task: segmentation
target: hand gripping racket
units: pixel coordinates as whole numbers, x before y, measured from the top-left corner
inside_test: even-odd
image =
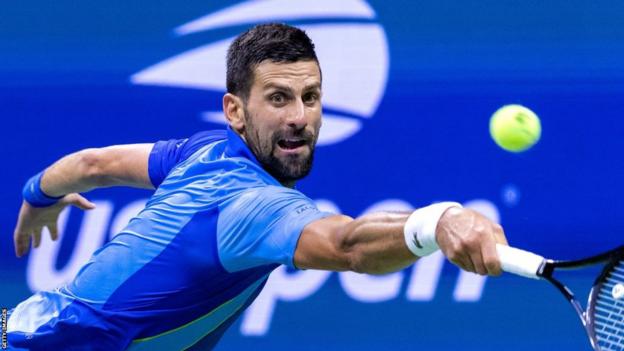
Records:
[[[590,257],[578,260],[566,261],[559,261],[548,259],[530,252],[498,244],[497,249],[503,271],[529,278],[547,280],[557,288],[567,299],[577,313],[586,331],[593,349],[597,351],[624,351],[624,246]],[[596,279],[589,295],[587,307],[585,311],[570,289],[553,277],[554,273],[560,270],[572,270],[601,263],[604,267]]]

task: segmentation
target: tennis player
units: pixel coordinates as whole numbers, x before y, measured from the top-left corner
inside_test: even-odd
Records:
[[[453,202],[438,203],[409,213],[377,213],[354,218],[320,211],[312,201],[294,188],[295,182],[309,174],[321,123],[322,76],[313,43],[302,30],[282,24],[265,24],[252,28],[235,39],[227,54],[227,92],[223,98],[223,110],[229,125],[227,130],[203,131],[187,139],[82,150],[61,159],[28,181],[14,236],[16,255],[23,256],[32,242],[35,249],[40,244],[42,228],[47,227],[53,240],[57,239],[56,219],[63,208],[71,204],[87,211],[95,206],[78,193],[101,187],[126,186],[157,189],[144,208],[118,235],[96,252],[71,282],[54,290],[38,292],[11,310],[8,322],[8,341],[11,348],[34,350],[204,350],[212,348],[226,330],[261,291],[271,271],[282,264],[293,268],[382,273],[400,270],[440,248],[451,261],[466,271],[494,275],[501,273],[495,243],[506,243],[502,228],[476,212]]]

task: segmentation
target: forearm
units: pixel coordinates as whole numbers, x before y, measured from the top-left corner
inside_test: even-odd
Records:
[[[350,270],[363,273],[382,274],[397,271],[411,265],[417,258],[406,246],[404,234],[404,226],[410,213],[393,213],[383,212],[362,216],[345,225],[340,242],[341,248],[349,257]]]
[[[313,222],[305,227],[299,239],[295,253],[294,262],[297,267],[304,269],[319,269],[337,271],[344,271],[348,270],[362,273],[381,274],[396,271],[408,266],[419,258],[441,250],[449,260],[465,270],[482,274],[501,274],[495,243],[507,244],[502,228],[473,210],[461,208],[461,204],[454,202],[441,202],[418,209],[412,213],[377,213],[365,215],[355,219],[341,215],[330,216]]]
[[[147,171],[147,163],[152,144],[134,144],[132,145],[120,145],[97,149],[86,149],[64,157],[46,169],[41,181],[41,188],[45,194],[55,197],[71,193],[84,192],[94,189],[119,185],[143,188],[152,188]]]
[[[68,155],[59,160],[46,169],[41,180],[41,188],[45,194],[55,197],[71,193],[85,192],[98,187],[98,173],[96,169],[96,163],[92,153],[94,149],[87,149]]]

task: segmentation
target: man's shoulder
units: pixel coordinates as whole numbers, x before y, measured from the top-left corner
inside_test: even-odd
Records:
[[[186,140],[196,143],[205,145],[217,141],[222,140],[227,138],[227,134],[226,130],[222,129],[217,129],[215,130],[209,130],[199,131],[191,136]]]
[[[255,207],[272,206],[280,206],[279,203],[286,205],[292,203],[302,200],[309,201],[313,201],[298,190],[289,188],[279,185],[269,184],[258,182],[232,194],[231,200],[237,202],[239,206],[251,206]]]
[[[182,149],[181,161],[185,160],[198,153],[201,151],[213,148],[213,146],[220,144],[224,144],[227,138],[225,130],[206,130],[193,134],[190,138],[184,139],[180,146]]]
[[[227,157],[223,152],[224,146],[216,143],[202,148],[186,160],[174,168],[157,190],[155,195],[163,195],[184,192],[196,199],[211,199],[217,201],[222,201],[228,199],[234,200],[240,196],[249,197],[269,197],[281,192],[279,183],[268,175],[251,161],[241,157]]]

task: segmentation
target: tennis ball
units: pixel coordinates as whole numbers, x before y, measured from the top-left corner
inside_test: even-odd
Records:
[[[489,126],[491,136],[496,143],[498,145],[505,150],[512,152],[521,152],[527,150],[540,140],[541,132],[541,124],[537,115],[529,109],[523,106],[515,104],[506,105],[498,109],[491,117]]]

